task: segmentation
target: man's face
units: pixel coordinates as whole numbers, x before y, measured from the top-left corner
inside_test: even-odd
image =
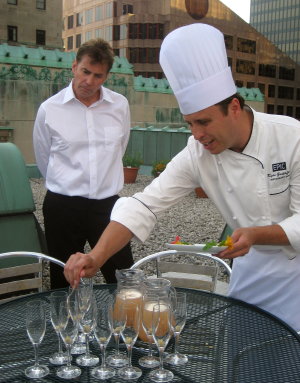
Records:
[[[239,127],[237,119],[241,111],[238,101],[234,102],[234,100],[228,105],[228,114],[225,116],[220,106],[212,106],[198,112],[184,116],[185,121],[188,123],[195,140],[199,141],[204,147],[207,150],[212,154],[218,154],[227,149],[231,149],[237,151],[242,151],[245,143],[243,138],[240,134],[243,130]]]
[[[100,96],[100,86],[106,81],[108,74],[108,65],[105,63],[93,63],[91,59],[88,55],[85,55],[80,62],[75,61],[72,66],[72,70],[74,77],[72,84],[74,92],[78,100],[88,106],[98,100]]]

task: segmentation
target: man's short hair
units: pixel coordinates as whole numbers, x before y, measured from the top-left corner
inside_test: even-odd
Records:
[[[216,104],[216,106],[220,106],[222,111],[224,115],[227,115],[228,113],[228,106],[234,98],[238,99],[238,100],[240,104],[241,109],[243,109],[245,104],[245,101],[243,97],[238,93],[237,93],[233,95],[220,102]]]
[[[79,62],[82,60],[83,56],[88,55],[91,59],[93,64],[96,63],[103,63],[107,64],[108,68],[108,73],[112,67],[114,60],[114,52],[112,48],[108,42],[104,40],[99,38],[100,39],[92,39],[88,41],[81,45],[77,52],[76,57],[76,61]]]

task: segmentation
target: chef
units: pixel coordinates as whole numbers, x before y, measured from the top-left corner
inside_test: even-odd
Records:
[[[300,305],[298,294],[300,283],[300,122],[290,117],[259,113],[248,107],[237,93],[231,71],[228,66],[223,34],[214,27],[200,23],[180,27],[167,35],[162,44],[160,54],[160,63],[176,97],[181,111],[192,132],[186,147],[170,161],[165,171],[141,192],[131,197],[119,199],[112,212],[110,223],[96,245],[89,254],[77,254],[70,257],[65,268],[65,276],[72,286],[77,285],[80,276],[92,276],[116,252],[132,238],[144,242],[156,224],[156,214],[175,204],[195,188],[200,185],[215,204],[232,230],[233,248],[224,250],[217,255],[221,258],[234,259],[229,295],[256,305],[279,317],[295,329],[300,331]]]

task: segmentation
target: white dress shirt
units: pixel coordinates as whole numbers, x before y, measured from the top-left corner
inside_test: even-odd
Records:
[[[128,102],[125,97],[102,86],[100,99],[88,107],[83,104],[75,97],[72,87],[72,82],[70,85],[42,103],[38,111],[33,132],[33,141],[37,165],[46,181],[46,188],[53,192],[69,196],[80,196],[92,199],[103,199],[119,193],[123,186],[124,180],[122,158],[125,152],[130,133],[130,114]]]
[[[247,255],[234,259],[229,295],[256,305],[272,313],[285,321],[298,331],[300,330],[300,305],[299,298],[300,276],[300,122],[285,116],[276,116],[254,112],[254,119],[252,135],[243,153],[227,150],[217,155],[212,155],[198,142],[191,136],[186,148],[173,158],[164,172],[140,193],[135,194],[134,198],[122,198],[117,201],[111,215],[111,219],[121,223],[130,229],[140,241],[145,241],[157,221],[154,214],[171,206],[198,186],[203,187],[210,199],[214,202],[228,224],[233,228],[278,224],[282,227],[292,246],[254,246]]]

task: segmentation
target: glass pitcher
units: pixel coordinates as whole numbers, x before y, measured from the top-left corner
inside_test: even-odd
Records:
[[[144,279],[144,274],[142,270],[138,269],[123,269],[119,270],[116,270],[117,285],[116,302],[116,311],[119,306],[126,308],[127,319],[128,321],[132,317],[131,313],[134,307],[137,305],[141,306],[142,302],[142,283]]]
[[[147,322],[151,323],[152,318],[152,314],[154,305],[158,304],[165,304],[167,309],[167,306],[171,306],[172,300],[176,295],[175,289],[171,286],[171,282],[164,278],[150,278],[144,280],[142,284],[143,292],[142,311],[143,309],[143,319],[144,323]],[[139,338],[147,343],[148,338],[141,324],[139,334]]]

